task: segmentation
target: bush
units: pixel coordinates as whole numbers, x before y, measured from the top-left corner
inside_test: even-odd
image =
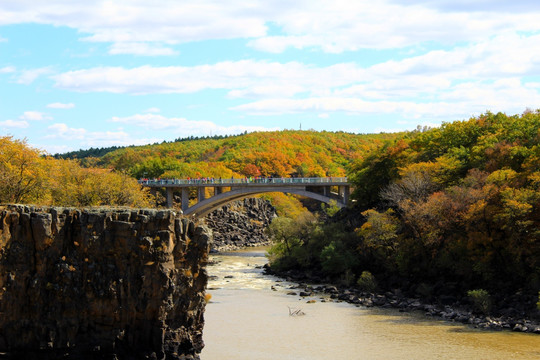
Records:
[[[357,283],[358,287],[363,291],[368,292],[373,292],[377,289],[378,285],[374,275],[368,271],[363,271],[359,278],[358,277]]]
[[[471,300],[476,311],[477,311],[486,315],[490,313],[492,303],[491,298],[487,290],[481,289],[474,290],[470,290],[466,293]]]
[[[322,249],[320,256],[321,265],[324,272],[331,276],[339,276],[349,270],[352,270],[356,264],[357,260],[345,247],[343,243],[339,241],[332,241]]]

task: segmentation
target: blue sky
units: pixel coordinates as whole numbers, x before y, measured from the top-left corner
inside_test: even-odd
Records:
[[[487,111],[517,114],[540,106],[540,2],[531,0],[424,0],[341,0],[323,1],[313,0],[191,1],[165,0],[154,2],[138,0],[81,1],[76,0],[0,0],[0,135],[10,135],[52,154],[83,148],[153,143],[192,135],[200,136],[280,129],[309,129],[365,133],[414,129],[417,125],[438,126],[444,121],[463,120]]]

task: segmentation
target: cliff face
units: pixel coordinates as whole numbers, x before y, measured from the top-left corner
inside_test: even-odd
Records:
[[[138,210],[79,210],[71,208],[36,208],[21,206],[1,206],[0,211],[0,352],[8,352],[9,356],[41,359],[66,357],[73,358],[186,359],[197,358],[203,346],[202,336],[205,288],[207,281],[205,266],[211,240],[210,231],[176,215],[173,211]]]
[[[207,215],[205,220],[208,225],[213,231],[213,250],[220,251],[231,250],[246,247],[265,245],[269,245],[271,241],[264,231],[275,217],[277,216],[276,211],[269,201],[259,198],[246,198],[246,199],[233,202],[228,204],[217,210]]]

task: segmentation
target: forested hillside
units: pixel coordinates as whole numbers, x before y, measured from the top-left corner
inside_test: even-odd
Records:
[[[146,177],[151,178],[218,177],[245,176],[344,176],[346,169],[351,162],[361,159],[368,151],[382,145],[386,140],[395,138],[397,134],[377,134],[361,135],[337,132],[293,131],[277,131],[275,132],[258,132],[218,139],[208,138],[144,146],[124,148],[108,153],[97,161],[98,165],[125,172],[136,178]]]
[[[440,128],[408,133],[374,150],[351,167],[349,175],[355,186],[355,207],[337,215],[333,223],[323,224],[312,221],[305,227],[305,220],[293,225],[275,223],[277,233],[289,231],[288,236],[273,251],[273,267],[280,269],[301,268],[362,286],[373,283],[370,273],[383,285],[403,287],[423,297],[445,293],[465,295],[469,290],[480,289],[493,294],[512,294],[516,292],[538,294],[540,284],[540,111],[513,116],[488,113],[473,119],[443,124]]]

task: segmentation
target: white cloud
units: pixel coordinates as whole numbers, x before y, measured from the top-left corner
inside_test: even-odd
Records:
[[[511,1],[505,0],[476,0],[474,1],[466,0],[395,0],[389,0],[393,3],[405,5],[410,5],[412,4],[421,5],[437,9],[443,12],[473,12],[477,11],[486,12],[514,12],[518,13],[523,12],[536,11],[540,10],[540,3],[535,0],[515,0]]]
[[[223,39],[250,38],[264,35],[267,31],[264,15],[267,8],[273,6],[263,1],[258,1],[248,6],[240,1],[223,2],[210,0],[192,1],[162,0],[157,4],[152,2],[125,0],[106,1],[100,0],[90,2],[79,0],[50,0],[46,2],[38,2],[31,0],[17,0],[17,4],[0,3],[0,25],[27,23],[34,23],[75,28],[82,34],[85,41],[114,43],[111,53],[137,53],[142,48],[139,44],[135,50],[134,43],[176,44],[211,39]],[[169,55],[171,49],[152,47],[156,55]]]
[[[37,78],[41,76],[51,74],[53,70],[49,67],[43,67],[45,68],[40,68],[27,70],[23,70],[19,75],[17,81],[17,83],[21,84],[28,85],[34,82]]]
[[[267,131],[278,130],[278,127],[268,128],[257,126],[246,126],[242,125],[226,126],[219,125],[210,121],[200,121],[190,120],[183,118],[170,118],[156,114],[138,114],[126,117],[113,117],[111,121],[117,123],[124,123],[150,130],[168,130],[170,133],[174,131],[175,136],[181,136],[194,135],[198,136],[217,135],[225,135],[238,134],[246,131],[250,132],[257,131]]]
[[[299,49],[313,47],[332,53],[368,48],[383,49],[412,46],[428,42],[451,44],[474,41],[507,31],[518,32],[534,32],[540,30],[540,24],[537,20],[540,9],[538,2],[521,0],[509,2],[505,0],[489,1],[441,0],[437,1],[387,0],[376,1],[368,0],[300,0],[294,1],[276,0],[272,1],[256,0],[247,3],[242,0],[219,1],[209,0],[190,1],[162,0],[157,7],[153,2],[122,0],[75,1],[51,0],[42,3],[31,0],[18,0],[15,5],[8,2],[0,3],[0,25],[32,23],[71,27],[78,30],[86,41],[113,43],[110,52],[142,55],[147,46],[151,55],[169,55],[176,53],[167,45],[217,39],[252,39],[250,45],[261,51],[281,52],[290,47]],[[278,30],[269,33],[270,24]]]
[[[74,91],[87,92],[104,92],[137,94],[160,93],[192,93],[209,89],[220,89],[231,90],[228,94],[232,97],[254,97],[284,95],[291,96],[301,92],[319,89],[323,84],[325,88],[343,86],[360,79],[364,70],[353,64],[340,64],[319,68],[295,62],[284,63],[247,60],[240,61],[227,61],[209,65],[201,65],[189,67],[174,66],[164,67],[141,66],[137,68],[127,69],[120,67],[101,67],[67,72],[53,76],[57,87]]]
[[[173,49],[168,47],[164,47],[160,45],[152,44],[141,42],[122,42],[120,43],[114,43],[110,48],[109,53],[114,55],[121,54],[129,54],[141,56],[169,56],[176,55],[179,53]]]
[[[462,106],[446,102],[419,103],[411,101],[367,101],[356,98],[326,97],[324,98],[288,99],[275,99],[263,100],[233,107],[231,110],[244,111],[252,115],[272,115],[291,114],[305,112],[343,112],[351,114],[386,114],[399,113],[406,117],[432,116],[439,117],[449,117],[462,116],[467,110]]]
[[[7,39],[2,37],[1,35],[0,38],[0,42],[7,42],[8,40]]]
[[[40,112],[36,111],[25,111],[19,118],[22,120],[34,121],[51,120],[52,118]]]
[[[0,24],[37,23],[76,28],[86,42],[106,42],[111,54],[152,55],[176,55],[177,44],[215,39],[242,39],[255,49],[279,53],[291,48],[313,50],[312,63],[244,60],[189,66],[142,66],[130,68],[107,66],[73,70],[50,76],[57,88],[80,92],[104,92],[122,94],[189,94],[209,90],[220,90],[223,96],[234,101],[234,110],[260,115],[308,112],[323,116],[332,112],[397,114],[414,119],[424,116],[442,117],[446,110],[449,118],[466,116],[486,110],[519,111],[539,103],[540,88],[533,82],[540,72],[540,7],[539,2],[517,0],[509,5],[508,1],[420,0],[349,1],[345,0],[252,1],[248,5],[238,0],[223,2],[204,0],[196,2],[165,0],[158,6],[149,2],[127,0],[87,2],[60,0],[41,2],[19,0],[15,4],[0,4]],[[334,53],[364,49],[391,49],[402,48],[399,59],[394,53],[359,53],[346,57],[357,61],[326,66],[316,65],[318,51]],[[3,67],[0,73],[15,73],[19,83],[30,84],[40,76],[54,74],[50,67],[17,72],[14,67]],[[170,126],[191,128],[190,120],[173,118]],[[362,66],[364,54],[368,64],[379,58],[393,59]],[[133,115],[133,120],[143,124],[146,115]],[[342,61],[340,56],[327,56],[324,61]],[[148,109],[142,113],[158,114],[160,110]],[[304,52],[301,57],[309,58],[310,54]]]
[[[130,134],[123,131],[106,131],[104,132],[90,132],[82,143],[85,146],[98,147],[102,147],[114,145],[121,146],[136,145],[140,145],[147,144],[153,141],[158,141],[155,139],[133,139]]]
[[[88,92],[92,91],[135,94],[158,93],[192,93],[209,89],[225,89],[231,98],[252,98],[265,99],[273,97],[292,97],[306,92],[319,96],[339,95],[382,99],[399,96],[414,96],[432,94],[449,89],[458,82],[521,76],[534,76],[540,72],[540,35],[529,36],[512,34],[504,34],[482,42],[467,45],[450,50],[434,50],[421,55],[383,62],[365,68],[353,63],[344,63],[321,67],[294,62],[283,63],[248,60],[222,62],[208,65],[159,67],[145,66],[128,69],[120,67],[93,68],[67,72],[53,76],[57,87],[75,91]]]
[[[335,0],[333,1],[313,1],[301,7],[297,7],[292,11],[285,11],[277,15],[276,23],[282,28],[282,34],[259,37],[250,41],[249,45],[261,51],[282,52],[288,48],[319,48],[325,52],[334,53],[364,49],[382,49],[403,48],[429,42],[452,44],[475,41],[508,31],[538,31],[540,27],[537,19],[539,9],[512,13],[487,7],[485,11],[469,12],[452,12],[416,2],[401,4],[389,1],[351,0]]]
[[[134,127],[142,127],[146,132],[163,130],[176,137],[188,136],[193,135],[197,136],[238,134],[243,132],[279,130],[276,128],[267,128],[256,126],[246,126],[242,125],[226,126],[221,126],[209,121],[194,121],[181,118],[169,118],[156,114],[136,114],[136,115],[125,117],[113,117],[110,121],[116,123],[122,123],[129,124],[131,129]],[[48,127],[48,134],[44,138],[76,141],[83,148],[93,147],[139,145],[163,141],[163,138],[135,138],[130,134],[123,130],[93,132],[83,128],[74,128],[64,123],[57,123]]]
[[[78,150],[67,145],[61,145],[57,144],[53,145],[38,145],[32,144],[32,146],[36,148],[45,149],[46,153],[51,155],[65,153],[71,151],[76,150]]]
[[[5,73],[12,73],[16,71],[15,67],[11,66],[6,66],[8,67],[4,67],[0,68],[0,74]]]
[[[525,78],[540,74],[540,35],[503,34],[482,42],[466,45],[450,50],[436,50],[398,60],[389,60],[365,68],[353,63],[344,63],[321,67],[295,62],[282,63],[250,60],[229,61],[206,65],[158,67],[146,66],[129,69],[119,67],[93,68],[63,73],[53,77],[57,87],[75,91],[88,92],[94,91],[137,94],[154,93],[193,93],[210,89],[220,89],[227,92],[228,97],[238,99],[253,99],[257,101],[236,106],[232,109],[248,112],[255,115],[293,113],[319,110],[323,112],[338,111],[357,113],[390,112],[394,111],[408,118],[417,118],[421,116],[442,116],[442,111],[448,111],[448,117],[462,116],[467,117],[490,108],[494,111],[520,111],[524,108],[538,103],[539,88]],[[506,81],[510,82],[503,86],[496,86]],[[469,90],[469,96],[459,96],[465,93]]]
[[[162,139],[154,138],[148,138],[138,139],[134,138],[129,134],[124,131],[107,131],[95,132],[89,131],[83,128],[72,128],[63,123],[57,123],[48,127],[49,133],[45,138],[50,139],[73,140],[77,141],[79,148],[116,146],[141,145],[162,141]],[[45,147],[49,152],[53,152],[53,148],[47,146]]]
[[[62,103],[56,102],[58,103],[52,103],[47,105],[47,108],[62,109],[71,109],[75,107],[75,104],[71,103]]]
[[[50,138],[58,138],[62,139],[79,140],[84,139],[85,135],[87,134],[87,130],[82,128],[71,128],[67,125],[63,123],[56,123],[49,126],[50,133],[45,137]]]
[[[0,122],[0,127],[5,128],[20,128],[20,129],[29,127],[29,123],[27,121],[23,120],[15,120],[7,119],[9,120],[1,121]]]

